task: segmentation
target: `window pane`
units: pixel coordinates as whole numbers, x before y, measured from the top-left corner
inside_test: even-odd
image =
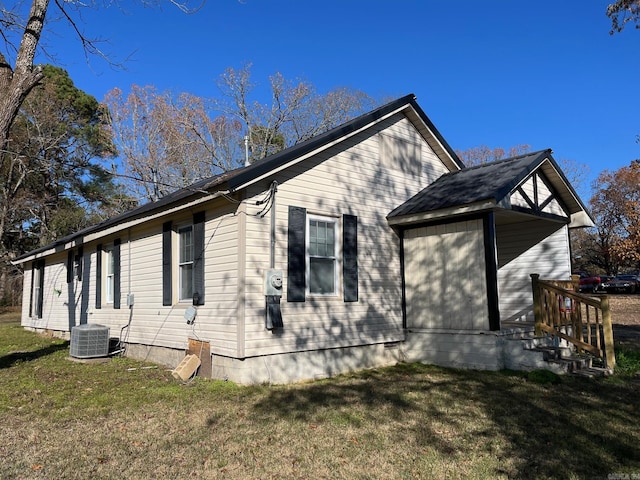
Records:
[[[320,222],[319,220],[318,225],[318,230],[317,235],[318,239],[318,243],[325,243],[326,238],[326,234],[327,222]]]
[[[108,275],[106,281],[106,294],[107,298],[106,299],[107,303],[113,303],[114,299],[114,276],[112,275]]]
[[[326,250],[326,255],[334,257],[334,251],[335,235],[334,231],[335,225],[332,223],[327,223]]]
[[[107,250],[106,253],[107,259],[106,264],[107,262],[107,274],[109,275],[113,275],[115,270],[115,263],[114,259],[113,250]]]
[[[192,264],[186,264],[180,266],[180,300],[187,300],[193,298],[193,269]]]
[[[336,284],[335,234],[336,230],[336,222],[330,219],[316,219],[308,219],[308,266],[309,272],[308,283],[309,293],[314,294],[323,294],[328,295],[335,294],[337,289]]]
[[[194,258],[193,237],[193,226],[188,226],[178,230],[179,236],[179,300],[190,300],[193,296],[193,262]]]
[[[192,227],[187,227],[189,228],[180,229],[179,233],[180,237],[179,240],[180,246],[179,263],[192,262],[193,260],[193,248]]]
[[[309,285],[310,293],[323,294],[330,294],[335,293],[335,264],[334,259],[324,258],[310,258],[310,272]]]
[[[35,268],[33,271],[34,278],[33,281],[34,288],[33,293],[33,300],[32,309],[34,317],[42,317],[42,312],[40,308],[41,305],[39,301],[40,295],[40,278],[42,274],[41,270],[39,268]]]
[[[310,220],[309,225],[309,232],[310,240],[314,241],[314,243],[317,236],[317,228],[318,222],[315,220]]]
[[[113,303],[114,299],[114,283],[115,261],[113,250],[110,248],[105,251],[106,255],[106,270],[107,268],[106,277],[105,287],[106,293],[106,303]]]
[[[317,255],[317,224],[318,222],[314,220],[310,220],[309,227],[309,255]]]

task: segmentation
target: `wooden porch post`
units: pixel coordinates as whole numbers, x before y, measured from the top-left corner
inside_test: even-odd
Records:
[[[601,305],[603,317],[603,330],[605,346],[605,365],[608,369],[613,370],[616,364],[614,345],[613,333],[609,302],[608,298],[606,295],[601,298]]]
[[[500,314],[498,294],[498,278],[497,255],[496,236],[495,213],[490,212],[483,217],[484,246],[487,292],[489,323],[490,330],[495,331],[500,330]]]
[[[538,274],[531,274],[530,276],[532,280],[533,302],[534,319],[535,331],[536,336],[542,336],[542,309],[540,295],[540,291],[539,287],[538,282],[540,275]]]
[[[579,283],[580,275],[574,275],[571,275],[573,291],[575,292],[579,292]]]

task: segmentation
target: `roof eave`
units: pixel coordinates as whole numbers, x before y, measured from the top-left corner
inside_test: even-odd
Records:
[[[136,215],[130,214],[124,214],[105,221],[101,223],[55,241],[47,245],[26,253],[11,261],[13,265],[21,264],[91,242],[117,233],[145,222],[153,220],[183,210],[188,209],[229,193],[223,190],[218,190],[206,195],[202,192],[192,200],[184,203],[184,197],[170,204],[165,204],[158,208],[147,210]],[[131,213],[138,210],[134,209]],[[194,196],[198,193],[194,192]]]
[[[497,205],[495,199],[487,199],[470,204],[449,207],[441,209],[424,212],[415,213],[391,217],[387,217],[388,224],[393,227],[408,227],[412,225],[431,222],[463,216],[489,211],[495,209]]]
[[[461,170],[466,168],[464,164],[438,130],[417,102],[415,96],[411,101],[411,106],[417,115],[427,128],[439,146],[439,149],[441,153],[445,154],[447,161],[445,163],[451,171]],[[433,149],[437,151],[438,147]]]
[[[595,223],[589,214],[585,211],[581,211],[574,214],[571,214],[570,218],[570,222],[568,226],[570,228],[590,228],[595,226]]]

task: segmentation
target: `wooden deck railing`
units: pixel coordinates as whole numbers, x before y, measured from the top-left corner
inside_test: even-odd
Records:
[[[585,351],[603,360],[604,364],[607,369],[613,370],[616,362],[614,349],[612,324],[608,299],[606,295],[590,296],[578,293],[578,281],[576,277],[571,281],[541,280],[537,274],[531,274],[532,283],[536,334],[541,336],[542,332],[562,338],[576,346],[579,352]]]

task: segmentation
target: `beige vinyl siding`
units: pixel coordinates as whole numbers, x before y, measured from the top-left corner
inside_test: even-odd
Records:
[[[398,235],[387,225],[386,214],[448,170],[403,115],[396,115],[381,124],[294,166],[276,177],[279,184],[276,199],[276,243],[275,268],[284,272],[284,286],[281,306],[284,328],[272,333],[265,329],[264,273],[269,267],[270,235],[270,211],[263,219],[256,215],[263,208],[247,200],[246,231],[247,241],[246,260],[245,355],[250,356],[403,340],[401,299],[400,250]],[[341,250],[338,255],[339,293],[336,297],[307,296],[304,303],[287,302],[287,227],[289,206],[304,207],[308,214],[337,218],[341,240],[342,214],[357,215],[359,294],[359,302],[344,302],[342,296],[342,278]],[[419,153],[422,163],[420,175],[412,175],[403,164],[388,164],[380,158],[380,129],[390,138],[406,138],[419,144]],[[270,183],[264,182],[247,193],[252,200],[262,197]]]
[[[84,246],[85,262],[83,270],[84,281],[87,285],[83,285],[87,298],[85,302],[87,311],[83,314],[86,319],[86,323],[103,325],[109,327],[111,337],[118,337],[122,326],[126,325],[129,319],[129,310],[126,305],[129,259],[127,254],[129,246],[127,232],[123,232],[119,235],[115,235],[100,240],[99,244],[106,248],[113,245],[115,239],[120,238],[121,242],[120,249],[120,273],[121,309],[114,309],[113,304],[108,304],[106,300],[106,286],[104,280],[107,268],[104,252],[96,252],[98,243],[89,243]],[[96,308],[96,270],[98,255],[102,255],[102,290],[101,294],[102,302],[101,308]]]
[[[44,276],[42,317],[37,319],[34,308],[32,317],[28,317],[31,299],[31,279],[33,272],[31,268],[32,262],[29,262],[29,267],[25,270],[23,294],[22,325],[26,327],[54,330],[69,330],[69,316],[68,305],[79,304],[79,293],[75,289],[76,281],[67,285],[67,259],[66,252],[46,257],[45,261]]]
[[[21,314],[21,325],[25,327],[28,326],[32,319],[29,316],[29,309],[31,298],[31,289],[32,267],[33,262],[28,262],[24,264],[23,283],[22,297]]]
[[[403,114],[397,114],[354,136],[249,187],[241,204],[221,198],[149,221],[84,244],[83,295],[76,321],[107,325],[115,338],[123,331],[127,342],[180,349],[185,348],[189,337],[210,342],[212,355],[239,357],[389,342],[403,339],[399,238],[386,221],[387,214],[448,170]],[[358,219],[358,249],[359,301],[344,303],[342,296],[342,252],[338,252],[339,295],[333,298],[309,297],[305,303],[286,303],[288,206],[304,207],[311,214],[335,217],[342,229],[342,214],[356,215]],[[197,307],[196,323],[187,326],[184,314],[191,302],[176,302],[171,306],[162,306],[162,224],[171,219],[173,228],[191,222],[193,213],[206,211],[205,232],[205,305]],[[265,329],[264,273],[269,268],[271,211],[263,218],[259,214],[263,207],[254,202],[263,198],[274,178],[279,184],[276,199],[276,245],[275,268],[284,271],[282,308],[285,328],[273,333]],[[97,244],[110,245],[116,237],[121,240],[120,276],[121,309],[105,303],[106,293],[103,285],[103,308],[95,308]],[[384,135],[395,142],[406,139],[417,147],[406,150],[410,156],[419,156],[422,168],[415,170],[415,158],[405,158],[396,151],[394,159],[381,159],[381,134],[384,129]],[[64,255],[59,258],[61,279],[66,280]],[[134,294],[135,302],[131,309],[127,305],[128,293]],[[59,311],[55,318],[68,319],[68,312]],[[177,287],[177,272],[174,268],[174,291]],[[177,248],[177,238],[174,234],[172,247]],[[60,324],[56,328],[67,330],[69,326]]]
[[[103,290],[103,308],[95,309],[95,243],[89,246],[92,270],[89,276],[89,322],[110,326],[112,336],[119,336],[121,328],[128,324],[131,312],[131,327],[125,331],[127,342],[175,348],[186,348],[189,337],[211,342],[211,352],[223,355],[235,355],[237,347],[236,317],[237,305],[237,251],[238,247],[237,218],[232,214],[238,206],[225,200],[216,200],[210,205],[203,206],[187,213],[157,220],[101,242],[104,246],[117,238],[121,238],[121,306],[119,310],[105,303]],[[162,306],[162,223],[171,219],[173,226],[191,224],[193,212],[206,210],[205,229],[205,305],[198,306],[194,325],[187,325],[184,314],[191,301],[177,302],[177,268],[173,270],[174,295],[175,301],[172,306]],[[177,235],[174,231],[172,241],[174,265],[177,257]],[[131,311],[126,304],[127,293],[134,294],[135,303]]]
[[[405,231],[405,277],[407,301],[407,329],[435,329],[476,330],[488,329],[487,293],[484,254],[483,220],[466,221],[413,229]]]
[[[560,279],[569,280],[571,271],[569,249],[568,231],[567,226],[541,220],[519,224],[497,225],[498,284],[500,314],[502,322],[519,321],[533,321],[531,283],[530,274],[537,273],[544,279]]]

